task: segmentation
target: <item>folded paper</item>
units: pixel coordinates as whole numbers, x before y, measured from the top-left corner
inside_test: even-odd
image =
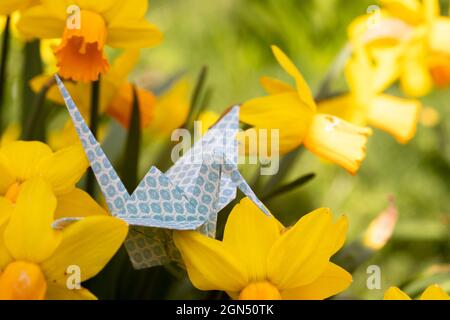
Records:
[[[237,187],[264,212],[269,215],[268,210],[256,196],[238,170],[238,144],[235,138],[239,128],[239,107],[235,106],[165,173],[153,166],[148,172],[131,195],[128,192],[96,139],[91,132],[62,81],[56,76],[57,84],[63,96],[81,142],[112,215],[124,220],[131,226],[125,245],[134,267],[138,269],[164,264],[173,261],[180,262],[180,256],[172,240],[172,230],[197,230],[211,237],[215,236],[217,216],[218,212],[237,197]],[[69,218],[56,221],[55,228],[61,228],[77,219]]]

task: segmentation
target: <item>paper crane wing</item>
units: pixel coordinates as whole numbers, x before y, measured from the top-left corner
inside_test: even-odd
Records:
[[[65,88],[61,80],[57,78],[57,82],[65,101],[70,114],[87,156],[112,215],[122,219],[131,225],[183,230],[194,230],[206,221],[207,215],[200,210],[204,208],[194,206],[191,198],[180,188],[172,183],[168,177],[153,166],[133,194],[130,196],[98,142],[92,134],[69,94]]]

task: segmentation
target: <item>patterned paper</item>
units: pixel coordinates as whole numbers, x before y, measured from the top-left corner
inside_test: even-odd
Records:
[[[180,256],[172,241],[172,230],[197,230],[214,238],[216,229],[217,213],[234,199],[237,187],[264,212],[270,214],[266,208],[256,196],[238,171],[238,147],[236,137],[239,121],[239,107],[235,106],[182,157],[165,174],[155,167],[151,168],[131,195],[127,191],[100,145],[91,132],[61,80],[56,76],[57,83],[68,109],[91,166],[105,198],[111,214],[126,221],[131,227],[125,245],[134,267],[138,269],[159,265],[173,261],[180,262]],[[76,219],[71,218],[55,221],[55,227],[59,229]]]

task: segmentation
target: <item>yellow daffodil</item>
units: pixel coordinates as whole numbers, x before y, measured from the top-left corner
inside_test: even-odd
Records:
[[[148,6],[148,0],[132,0],[128,1],[112,0],[87,1],[82,0],[41,0],[41,4],[24,11],[17,27],[23,32],[42,39],[60,38],[61,42],[55,50],[55,54],[57,58],[60,75],[67,79],[86,82],[97,80],[100,74],[104,74],[109,69],[109,64],[104,52],[105,45],[117,48],[134,48],[151,47],[159,43],[162,39],[162,34],[155,26],[147,22],[145,18]],[[80,10],[74,10],[69,17],[67,13],[70,6],[74,6]]]
[[[215,240],[194,231],[174,232],[174,241],[181,253],[190,279],[195,287],[201,290],[225,290],[232,298],[261,300],[266,299],[324,299],[345,290],[351,284],[352,278],[345,270],[329,261],[331,257],[344,245],[348,224],[345,215],[334,224],[330,209],[319,209],[302,217],[293,227],[285,228],[272,216],[267,216],[256,207],[248,198],[244,198],[231,212],[226,225],[223,241]]]
[[[5,130],[1,136],[0,143],[0,147],[14,141],[18,140],[20,136],[21,132],[21,126],[16,123],[15,123],[8,125],[8,126]]]
[[[420,300],[450,300],[450,297],[442,288],[435,284],[428,286],[423,293],[420,298]],[[397,287],[391,287],[385,292],[384,296],[384,300],[412,300],[409,296]]]
[[[84,153],[82,146],[79,144],[62,149],[54,153],[47,145],[40,142],[34,142],[14,141],[1,146],[0,151],[0,199],[5,199],[14,204],[21,192],[23,184],[30,179],[38,176],[42,177],[51,185],[52,189],[58,200],[56,212],[56,218],[85,215],[107,215],[106,211],[101,208],[87,193],[75,186],[88,167],[88,162]]]
[[[176,129],[182,127],[185,123],[188,117],[190,109],[190,83],[186,78],[182,78],[170,86],[171,87],[158,97],[155,104],[154,117],[148,131],[155,135],[165,136],[171,134]]]
[[[378,81],[376,67],[372,65],[363,48],[360,48],[349,60],[346,66],[346,77],[350,89],[350,93],[336,97],[320,102],[318,106],[320,112],[333,114],[356,124],[373,126],[392,134],[400,143],[405,143],[412,139],[416,131],[416,126],[419,119],[421,104],[418,100],[412,99],[405,99],[385,94],[380,91],[383,87],[382,82]]]
[[[132,109],[134,96],[132,84],[127,81],[128,75],[132,70],[139,58],[139,50],[126,50],[122,55],[116,58],[108,74],[102,79],[100,93],[100,113],[106,113],[114,118],[124,127],[128,129]],[[90,94],[91,90],[91,86],[82,82],[74,83],[69,81],[65,81],[66,86],[70,92],[80,111],[87,120],[91,104]],[[137,94],[139,101],[140,116],[142,129],[148,127],[153,119],[156,100],[155,96],[150,92],[141,88],[137,87]],[[52,79],[53,75],[42,75],[35,78],[31,81],[31,86],[34,91],[38,92]],[[47,98],[52,101],[61,105],[65,105],[62,97],[57,87],[53,85],[47,93]]]
[[[423,96],[429,93],[434,85],[438,87],[445,87],[450,84],[450,47],[448,43],[448,35],[450,31],[450,18],[440,15],[439,2],[435,0],[385,0],[381,2],[383,6],[377,22],[371,14],[356,19],[349,27],[349,35],[351,43],[357,47],[362,44],[366,45],[372,58],[380,65],[386,75],[391,74],[387,78],[386,87],[399,78],[402,89],[407,95],[415,97]],[[383,52],[383,60],[380,60],[380,52]],[[379,54],[373,54],[375,50]]]
[[[16,203],[11,210],[9,222],[0,224],[0,299],[14,300],[49,299],[95,299],[94,295],[82,287],[76,288],[80,283],[70,283],[71,267],[78,268],[80,282],[86,281],[100,272],[122,244],[127,234],[127,224],[120,219],[104,216],[91,216],[74,223],[61,231],[52,229],[53,216],[57,205],[57,200],[53,193],[52,188],[43,178],[37,177],[24,182]],[[8,210],[3,202],[1,210]]]
[[[280,136],[280,153],[286,153],[298,147],[302,144],[315,154],[338,164],[353,174],[357,172],[365,155],[365,147],[368,137],[371,133],[371,129],[354,125],[335,116],[318,112],[317,107],[310,89],[299,71],[288,57],[277,47],[273,45],[272,49],[275,56],[281,66],[289,75],[295,79],[295,88],[290,85],[279,80],[266,77],[261,79],[262,84],[269,96],[253,99],[243,104],[241,108],[240,117],[241,121],[252,126],[257,129],[278,129]]]

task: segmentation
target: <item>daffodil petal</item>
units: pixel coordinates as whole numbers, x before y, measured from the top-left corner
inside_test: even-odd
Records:
[[[352,276],[342,268],[330,262],[322,274],[313,282],[307,285],[296,288],[284,290],[281,293],[283,299],[294,300],[322,300],[337,294],[343,291],[349,287],[352,281]]]
[[[0,195],[0,227],[5,223],[7,222],[14,208],[13,204],[8,200],[4,197],[1,197]]]
[[[38,263],[49,257],[55,250],[61,242],[61,234],[52,228],[53,218],[53,214],[56,207],[56,199],[48,183],[40,177],[36,177],[27,181],[23,184],[14,209],[4,235],[4,239],[6,246],[13,257],[17,260],[24,260]]]
[[[149,128],[154,135],[158,136],[165,135],[169,135],[176,129],[181,127],[187,119],[190,108],[190,85],[187,79],[183,78],[178,81],[160,96],[157,99],[154,112],[154,117]]]
[[[347,121],[354,123],[360,119],[358,116],[358,109],[354,100],[353,96],[350,94],[346,94],[320,101],[318,104],[318,112],[324,114],[328,114],[333,115]]]
[[[62,37],[63,32],[66,22],[65,17],[57,16],[49,14],[49,10],[47,6],[42,5],[38,5],[31,8],[27,10],[22,14],[17,26],[20,31],[26,35],[31,35],[38,38],[47,39],[58,38]],[[63,12],[65,15],[66,6]]]
[[[3,154],[0,148],[0,194],[5,194],[10,186],[15,182],[15,178],[12,170],[8,160]]]
[[[257,129],[278,129],[280,140],[280,151],[284,154],[294,149],[302,144],[313,118],[313,112],[308,108],[304,102],[299,99],[297,93],[293,92],[279,94],[257,98],[248,101],[243,104],[240,109],[240,121],[253,126]]]
[[[348,230],[349,222],[347,217],[348,216],[342,215],[337,221],[334,226],[332,232],[335,233],[336,241],[335,246],[332,252],[332,256],[333,255],[342,248],[346,240],[346,238]]]
[[[180,251],[186,266],[189,277],[194,286],[201,290],[220,290],[232,292],[240,292],[248,282],[248,275],[244,266],[225,244],[221,242],[203,235],[195,231],[175,231],[173,236],[175,244]]]
[[[83,10],[88,10],[103,14],[109,11],[110,10],[115,6],[118,1],[116,0],[104,0],[100,1],[82,0],[76,0],[76,4]]]
[[[55,220],[62,218],[73,217],[83,217],[95,215],[101,215],[105,216],[109,213],[103,208],[87,193],[80,189],[76,188],[68,193],[62,194],[57,197],[57,206],[55,214]]]
[[[78,289],[69,289],[65,286],[61,286],[49,284],[47,288],[46,296],[46,300],[97,300],[97,298],[88,290],[84,288]]]
[[[417,0],[380,0],[381,4],[393,15],[398,17],[406,21],[411,24],[416,24],[420,22],[422,15],[421,9],[423,10],[421,3]]]
[[[3,270],[13,259],[8,249],[7,248],[3,237],[7,224],[3,223],[4,224],[0,224],[0,270]]]
[[[27,7],[37,3],[39,1],[35,0],[2,0],[0,3],[0,15],[9,15],[15,11],[22,10],[26,9]]]
[[[60,245],[50,258],[41,263],[41,266],[47,276],[49,281],[57,284],[64,285],[67,280],[67,276],[66,271],[68,267],[74,265],[80,267],[81,275],[81,282],[91,278],[101,271],[114,255],[124,241],[128,231],[128,226],[124,221],[112,217],[98,216],[90,216],[72,224],[62,231],[62,240]]]
[[[400,81],[401,87],[405,94],[412,97],[419,97],[427,95],[431,90],[433,85],[433,81],[430,73],[428,69],[427,61],[424,52],[426,52],[423,43],[419,41],[415,42],[408,47],[403,58],[403,70],[400,77]]]
[[[435,284],[428,286],[427,288],[423,293],[420,298],[420,300],[450,300],[450,296],[439,286]]]
[[[78,4],[75,2],[78,0],[40,0],[41,4],[46,7],[47,12],[55,16],[56,16],[62,20],[66,20],[67,16],[67,10],[70,5]],[[63,30],[62,28],[61,31]]]
[[[434,20],[430,32],[430,40],[429,40],[431,48],[433,51],[445,53],[450,55],[450,44],[446,40],[450,31],[450,17],[441,17]]]
[[[328,264],[330,258],[336,248],[337,242],[335,227],[332,223],[332,215],[329,209],[322,208],[314,211],[304,216],[291,228],[284,232],[272,247],[268,257],[268,279],[281,290],[291,289],[309,284],[316,280],[324,271]]]
[[[130,21],[117,22],[117,24],[108,26],[108,38],[107,42],[110,46],[120,48],[147,48],[157,46],[163,39],[163,34],[155,25],[143,20],[139,21],[129,20]]]
[[[4,156],[10,170],[11,174],[13,174],[17,180],[24,181],[31,177],[36,176],[39,171],[39,164],[52,155],[52,151],[48,146],[43,143],[35,141],[31,142],[19,141],[15,141],[5,145],[1,148],[0,153]]]
[[[146,15],[148,8],[148,0],[129,0],[125,2],[121,1],[117,1],[113,0],[114,5],[109,8],[103,15],[107,20],[109,25],[116,25],[123,24],[124,21],[127,21],[141,19]],[[90,0],[86,0],[84,1],[91,2]]]
[[[270,95],[272,95],[282,93],[295,91],[295,89],[293,88],[288,84],[280,80],[265,76],[260,79],[260,82],[266,92]]]
[[[411,300],[411,298],[401,290],[399,288],[395,287],[391,287],[385,292],[384,296],[384,300]]]
[[[285,71],[291,76],[295,79],[298,94],[301,100],[303,100],[306,104],[312,111],[316,111],[316,105],[311,90],[303,77],[300,72],[295,65],[289,58],[281,49],[276,46],[272,46],[272,50],[274,55],[278,62]]]
[[[40,171],[51,184],[56,195],[57,194],[63,194],[72,191],[76,184],[89,166],[89,164],[81,144],[77,144],[58,151],[41,163],[39,167]]]
[[[244,198],[233,209],[228,218],[225,229],[223,242],[236,257],[246,266],[250,281],[264,281],[267,276],[267,267],[266,263],[268,254],[275,241],[279,238],[280,234],[278,223],[274,217],[265,215],[250,199]]]

